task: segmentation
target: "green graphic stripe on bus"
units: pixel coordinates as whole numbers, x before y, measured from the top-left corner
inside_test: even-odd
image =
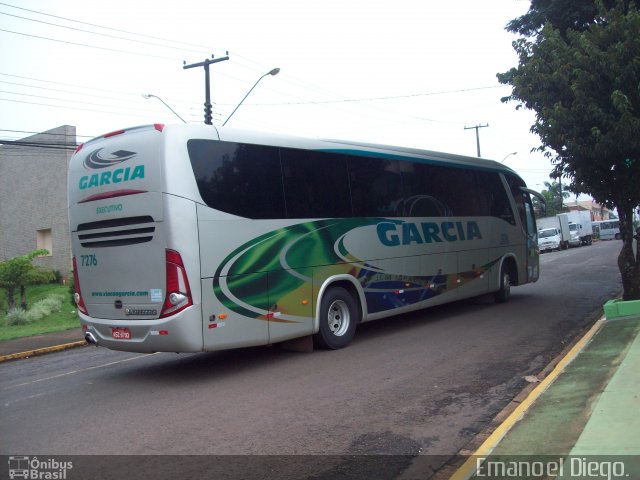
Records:
[[[304,268],[310,265],[331,265],[345,261],[333,249],[337,240],[346,234],[360,227],[376,224],[381,221],[397,223],[402,223],[401,221],[378,219],[354,219],[323,220],[303,223],[287,227],[270,232],[256,238],[234,250],[223,262],[216,272],[214,276],[231,275],[270,271],[283,268],[281,264],[281,252],[287,252],[286,261],[289,268]],[[294,243],[296,248],[291,247]]]
[[[349,273],[355,267],[347,262],[358,261],[355,257],[341,258],[334,248],[337,240],[357,228],[375,224],[379,219],[340,219],[309,222],[295,225],[264,234],[234,250],[217,270],[214,279],[214,293],[226,307],[238,313],[255,318],[268,318],[271,312],[270,307],[277,305],[277,310],[282,313],[278,320],[293,320],[297,317],[307,315],[307,308],[295,299],[297,290],[307,290],[312,283],[311,273],[321,270],[330,270],[336,273]],[[268,295],[270,305],[265,304],[265,299]],[[306,266],[313,265],[313,269]]]
[[[302,321],[301,317],[309,316],[308,307],[301,304],[300,298],[308,298],[315,279],[316,287],[325,279],[333,275],[346,274],[352,275],[362,285],[367,300],[369,314],[425,301],[442,294],[453,290],[481,277],[498,262],[499,258],[470,271],[412,276],[401,275],[375,266],[376,258],[361,259],[347,248],[346,238],[360,234],[375,235],[380,224],[407,224],[402,220],[379,219],[338,219],[307,222],[279,229],[260,236],[234,250],[217,269],[213,282],[214,294],[225,306],[236,313],[253,318],[276,321]],[[395,247],[380,241],[380,258],[388,258],[390,251],[399,254]],[[476,233],[475,238],[482,238],[477,222],[469,222]]]

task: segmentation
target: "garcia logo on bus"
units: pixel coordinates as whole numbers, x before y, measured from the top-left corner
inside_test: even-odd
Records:
[[[134,167],[117,168],[90,175],[82,176],[79,181],[79,188],[82,190],[89,188],[132,181],[145,178],[144,165],[138,165]],[[138,153],[123,150],[119,150],[106,157],[100,154],[101,148],[90,153],[85,159],[83,163],[85,168],[94,170],[112,167],[135,157]]]
[[[88,176],[81,176],[79,183],[79,188],[82,190],[94,187],[131,181],[137,179],[143,179],[145,176],[144,165],[138,165],[133,168],[129,167],[116,169],[112,171],[106,171]]]
[[[461,222],[444,221],[439,223],[431,222],[416,223],[404,222],[400,224],[389,222],[385,222],[377,224],[377,232],[379,240],[383,245],[391,247],[395,246],[404,245],[440,242],[452,242],[477,239],[483,239],[478,225],[475,221]]]
[[[110,167],[135,157],[138,153],[124,150],[120,150],[113,152],[107,156],[103,156],[101,153],[103,148],[95,150],[88,154],[83,163],[85,168],[90,169],[100,169]]]

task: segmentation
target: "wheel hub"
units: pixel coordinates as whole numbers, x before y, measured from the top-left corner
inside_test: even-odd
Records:
[[[330,306],[328,310],[328,323],[330,331],[336,336],[343,336],[348,329],[350,322],[350,315],[347,304],[342,300],[335,300]]]

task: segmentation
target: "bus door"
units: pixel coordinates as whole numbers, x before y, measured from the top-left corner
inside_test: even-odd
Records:
[[[524,218],[523,225],[526,230],[527,250],[527,282],[534,282],[538,280],[539,276],[539,251],[537,233],[537,229],[534,211],[530,196],[531,193],[538,198],[545,205],[545,198],[539,193],[521,186],[521,192],[520,199],[515,202],[521,201],[524,214]]]
[[[503,174],[513,198],[522,234],[518,243],[522,242],[522,249],[518,252],[519,276],[519,283],[535,282],[539,277],[539,251],[537,237],[537,231],[533,207],[530,196],[530,194],[536,196],[544,205],[546,202],[544,197],[539,193],[527,188],[521,179],[513,175],[507,174]]]

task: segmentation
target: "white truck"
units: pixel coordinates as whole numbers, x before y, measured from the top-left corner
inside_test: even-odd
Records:
[[[539,243],[539,247],[541,251],[556,249],[565,249],[571,246],[579,246],[583,243],[580,238],[580,229],[579,224],[570,222],[568,213],[563,213],[550,217],[546,217],[537,219]]]
[[[579,233],[579,237],[582,245],[591,245],[593,237],[593,230],[591,217],[591,213],[585,210],[583,211],[572,211],[567,213],[571,229],[571,224],[575,225]]]
[[[587,211],[573,211],[571,212],[558,214],[554,216],[541,218],[537,219],[539,246],[541,251],[556,249],[565,249],[570,246],[591,245],[593,237],[591,214]]]

